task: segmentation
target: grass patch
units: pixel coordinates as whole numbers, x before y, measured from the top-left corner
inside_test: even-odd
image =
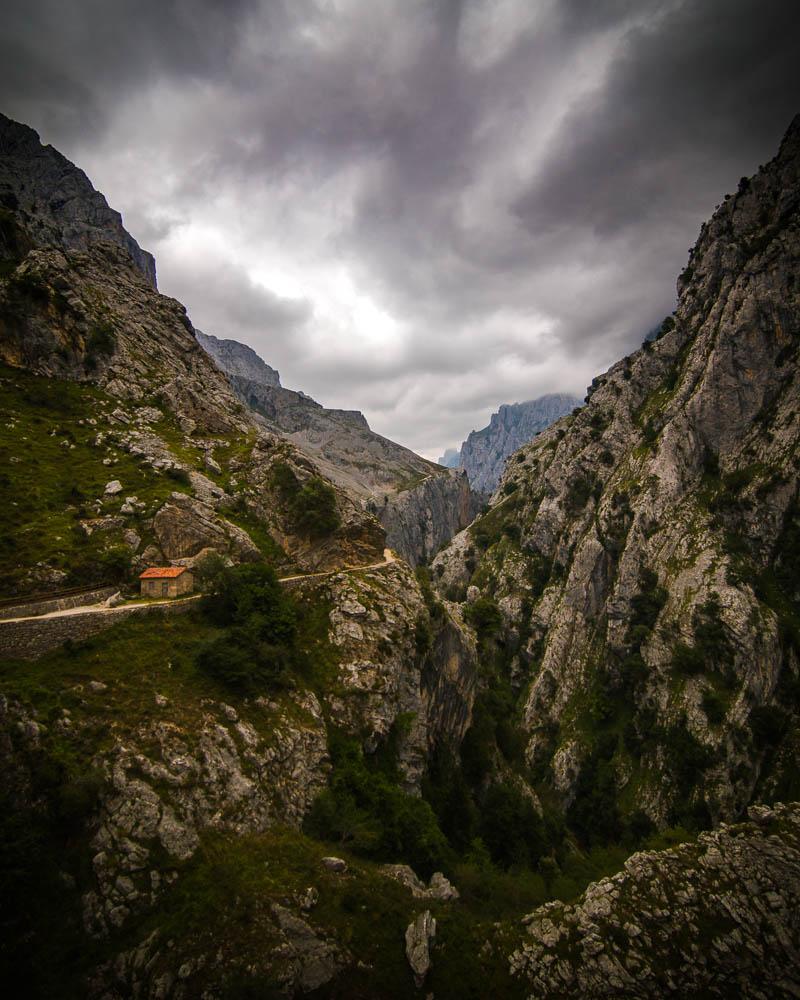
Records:
[[[68,573],[64,586],[124,581],[124,565],[104,565],[104,553],[120,542],[120,533],[96,532],[89,538],[79,525],[81,519],[95,516],[91,502],[102,499],[102,514],[117,515],[125,495],[135,495],[146,505],[145,514],[150,514],[180,486],[119,449],[112,449],[116,464],[104,467],[103,461],[110,453],[93,442],[99,431],[107,430],[105,417],[117,404],[93,385],[42,378],[17,369],[0,368],[0,573],[0,595],[43,589],[23,582],[30,568],[39,562]],[[124,489],[116,498],[104,498],[105,484],[118,478]],[[127,516],[124,523],[146,538],[141,516]],[[97,418],[97,425],[88,424],[87,417]]]

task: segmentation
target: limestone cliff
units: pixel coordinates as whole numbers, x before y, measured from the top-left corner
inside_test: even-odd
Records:
[[[479,500],[471,490],[465,474],[460,470],[449,470],[443,474],[428,475],[421,481],[402,491],[384,495],[383,502],[375,501],[368,508],[376,515],[386,530],[387,543],[413,564],[431,559],[445,543],[472,521],[479,509]]]
[[[679,305],[653,341],[594,380],[586,407],[556,424],[510,458],[490,512],[436,562],[442,587],[458,589],[474,582],[500,609],[509,628],[525,639],[518,663],[528,761],[569,807],[577,824],[592,823],[582,798],[594,788],[594,821],[619,829],[620,816],[641,809],[659,825],[691,818],[731,819],[758,795],[796,795],[794,762],[798,727],[798,490],[800,302],[796,277],[800,260],[800,119],[794,120],[775,160],[740,185],[703,228],[678,283]]]
[[[521,947],[512,954],[511,966],[534,996],[569,998],[684,998],[689,996],[759,998],[793,997],[797,994],[800,951],[800,808],[777,805],[774,810],[754,806],[750,822],[699,835],[698,842],[665,852],[633,854],[620,873],[593,884],[576,904],[551,903],[525,917],[526,932]]]
[[[28,126],[15,122],[0,113],[0,206],[8,212],[18,214],[37,246],[61,245],[73,249],[85,249],[100,240],[116,243],[127,252],[134,265],[152,286],[156,286],[155,260],[151,254],[141,249],[136,241],[123,227],[121,215],[109,207],[103,195],[96,191],[84,173],[50,145],[41,145],[38,134]]]
[[[472,431],[462,445],[456,465],[466,470],[472,489],[482,493],[493,493],[499,482],[508,456],[527,443],[557,420],[581,404],[581,400],[571,395],[558,393],[543,396],[526,402],[501,405],[498,411],[491,416],[489,425],[479,430]]]
[[[218,338],[195,330],[196,338],[205,351],[212,357],[220,369],[231,376],[251,381],[263,386],[272,387],[280,387],[280,374],[268,365],[250,348],[236,341]]]

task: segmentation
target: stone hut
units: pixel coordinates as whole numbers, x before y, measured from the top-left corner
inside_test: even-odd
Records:
[[[194,581],[192,573],[185,567],[150,567],[140,574],[141,592],[142,597],[178,597],[192,592],[194,588]]]

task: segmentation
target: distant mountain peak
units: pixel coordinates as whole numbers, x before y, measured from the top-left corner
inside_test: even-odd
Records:
[[[212,335],[208,335],[196,329],[195,333],[199,343],[221,369],[228,374],[246,378],[264,386],[281,387],[279,372],[267,364],[251,347],[231,339],[222,339]]]
[[[491,417],[488,425],[480,430],[472,431],[460,449],[460,464],[466,471],[473,489],[486,493],[492,493],[500,481],[507,457],[528,442],[538,433],[544,430],[556,420],[567,414],[582,402],[579,398],[565,393],[550,393],[534,399],[518,403],[502,404]]]

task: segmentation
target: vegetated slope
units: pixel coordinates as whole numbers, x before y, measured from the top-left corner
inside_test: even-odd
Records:
[[[266,430],[232,392],[229,382],[198,344],[184,306],[156,291],[146,270],[139,268],[117,214],[107,210],[115,225],[106,225],[105,202],[80,171],[49,147],[42,148],[31,129],[3,118],[0,154],[0,190],[22,193],[4,202],[0,248],[0,362],[20,373],[7,372],[1,404],[8,434],[2,446],[8,470],[2,482],[5,514],[19,557],[4,576],[4,588],[22,590],[36,582],[92,582],[67,555],[91,535],[93,552],[104,563],[115,561],[126,573],[164,560],[193,560],[209,549],[241,561],[267,550],[303,567],[320,568],[380,560],[386,539],[378,521],[285,440]],[[26,211],[23,195],[35,191],[36,205],[56,203],[62,190],[76,191],[68,219],[90,219],[75,238],[75,226],[39,224],[39,216]],[[21,561],[25,551],[42,555],[35,568]],[[117,479],[121,489],[106,493],[105,485]],[[70,382],[63,392],[49,379]],[[53,484],[60,479],[70,485],[60,490]],[[24,482],[33,487],[17,498]]]
[[[487,426],[471,433],[461,446],[458,466],[466,471],[472,488],[483,493],[491,493],[497,488],[508,456],[527,443],[557,420],[581,404],[581,400],[569,394],[553,393],[525,402],[501,405],[497,412],[493,413]]]
[[[287,439],[300,452],[306,455],[328,478],[378,518],[386,530],[388,544],[413,564],[430,559],[451,537],[469,523],[480,508],[463,472],[448,471],[373,431],[360,411],[325,408],[306,394],[281,387],[278,373],[264,362],[252,349],[233,340],[224,340],[198,333],[198,341],[227,375],[235,394],[261,418],[265,427]]]
[[[727,198],[702,230],[678,283],[679,305],[655,339],[593,381],[586,407],[550,428],[510,459],[491,510],[456,540],[435,562],[433,577],[447,593],[460,598],[470,583],[502,617],[502,628],[521,645],[512,665],[527,759],[544,788],[567,808],[567,822],[587,841],[614,839],[630,824],[707,823],[734,818],[754,799],[796,798],[800,793],[797,768],[800,634],[798,460],[800,433],[800,316],[798,204],[800,200],[800,119],[793,121],[776,158]]]
[[[431,745],[459,741],[471,717],[475,645],[469,629],[438,606],[434,628],[429,596],[403,561],[359,572],[350,567],[381,562],[386,539],[378,519],[238,401],[228,381],[198,344],[183,306],[157,293],[123,245],[90,228],[76,249],[54,229],[39,243],[29,235],[30,216],[9,200],[0,243],[0,381],[3,537],[0,554],[5,592],[22,595],[68,585],[103,582],[132,586],[142,567],[166,561],[216,567],[221,612],[155,616],[116,626],[79,645],[70,642],[38,663],[4,663],[0,701],[0,753],[3,758],[2,960],[5,980],[27,996],[108,994],[86,981],[107,955],[119,955],[166,916],[156,908],[210,838],[232,839],[287,826],[290,857],[304,853],[299,827],[329,782],[332,759],[342,779],[314,816],[318,835],[349,843],[374,860],[438,859],[447,844],[418,792]],[[294,914],[272,915],[276,948],[290,947],[292,957],[262,953],[257,984],[305,982],[307,964],[331,979],[342,965],[320,961],[325,949],[300,921],[301,905],[290,901]],[[349,570],[280,587],[271,567]],[[229,955],[216,970],[215,988],[227,988],[247,967]],[[20,170],[17,154],[11,164],[0,156],[0,180]],[[137,963],[123,974],[125,991],[136,986]],[[168,988],[179,979],[166,956]],[[413,917],[411,896],[401,912],[406,924]],[[283,888],[277,885],[275,902],[288,905]],[[446,674],[435,669],[439,653],[447,662]]]

